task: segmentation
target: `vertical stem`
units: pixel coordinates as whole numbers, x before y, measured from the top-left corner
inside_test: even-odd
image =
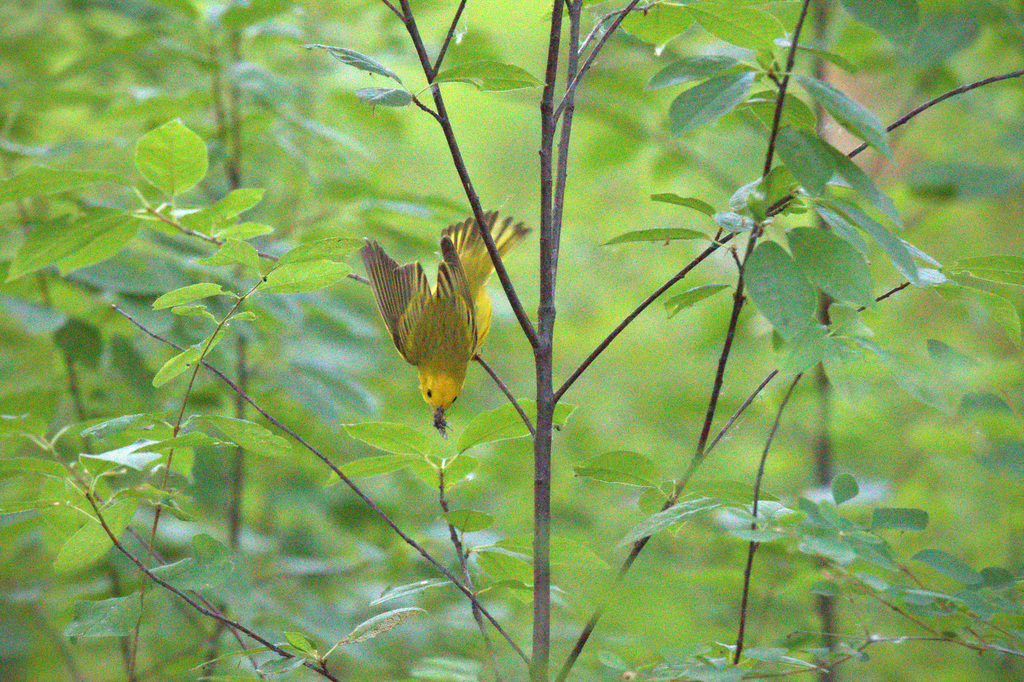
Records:
[[[540,106],[541,119],[540,170],[539,304],[537,330],[537,342],[534,348],[536,373],[537,409],[536,435],[534,441],[534,595],[531,682],[547,682],[550,653],[550,518],[552,420],[555,403],[552,378],[552,352],[555,315],[554,296],[557,261],[557,238],[553,217],[553,148],[557,125],[554,115],[554,96],[557,76],[564,0],[552,0],[552,14],[545,84]]]

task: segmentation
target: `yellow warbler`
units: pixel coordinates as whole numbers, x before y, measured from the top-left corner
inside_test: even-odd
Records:
[[[420,389],[424,399],[434,411],[434,425],[444,436],[447,425],[443,414],[458,397],[463,385],[468,363],[479,350],[490,329],[492,306],[484,286],[494,267],[476,221],[471,218],[463,222],[448,226],[441,233],[440,245],[442,261],[439,265],[436,285],[432,290],[419,262],[399,266],[375,241],[368,241],[360,251],[380,313],[398,351],[405,360],[419,369]],[[503,256],[530,232],[524,225],[507,218],[498,223],[496,211],[484,215],[499,254]]]

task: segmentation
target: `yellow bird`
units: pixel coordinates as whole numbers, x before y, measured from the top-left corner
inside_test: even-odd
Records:
[[[434,425],[444,436],[447,426],[444,414],[461,392],[469,362],[480,349],[490,329],[492,312],[491,302],[484,286],[494,267],[476,220],[471,219],[449,226],[441,232],[440,246],[442,261],[439,265],[436,285],[432,290],[419,262],[399,266],[375,241],[369,240],[360,251],[380,313],[398,351],[407,362],[418,367],[421,392],[425,401],[434,411]],[[502,257],[530,232],[521,222],[514,223],[511,216],[498,223],[498,213],[493,211],[485,214],[486,224]]]

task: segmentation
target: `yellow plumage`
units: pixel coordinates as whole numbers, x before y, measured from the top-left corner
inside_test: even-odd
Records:
[[[431,288],[419,262],[399,266],[375,241],[368,241],[361,253],[380,313],[398,351],[405,360],[419,369],[420,389],[425,401],[434,409],[434,425],[443,433],[446,426],[444,414],[461,392],[468,364],[484,342],[491,326],[492,306],[484,286],[494,268],[476,221],[471,219],[446,227],[441,234],[440,245],[442,260],[439,266],[436,287]],[[508,218],[498,223],[496,211],[484,215],[499,253],[502,257],[530,231],[525,226]]]

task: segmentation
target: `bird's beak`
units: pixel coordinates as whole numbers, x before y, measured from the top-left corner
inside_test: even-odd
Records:
[[[445,420],[443,407],[438,407],[434,412],[434,418],[433,423],[435,430],[436,428],[443,438],[447,439],[447,434],[448,422]]]

